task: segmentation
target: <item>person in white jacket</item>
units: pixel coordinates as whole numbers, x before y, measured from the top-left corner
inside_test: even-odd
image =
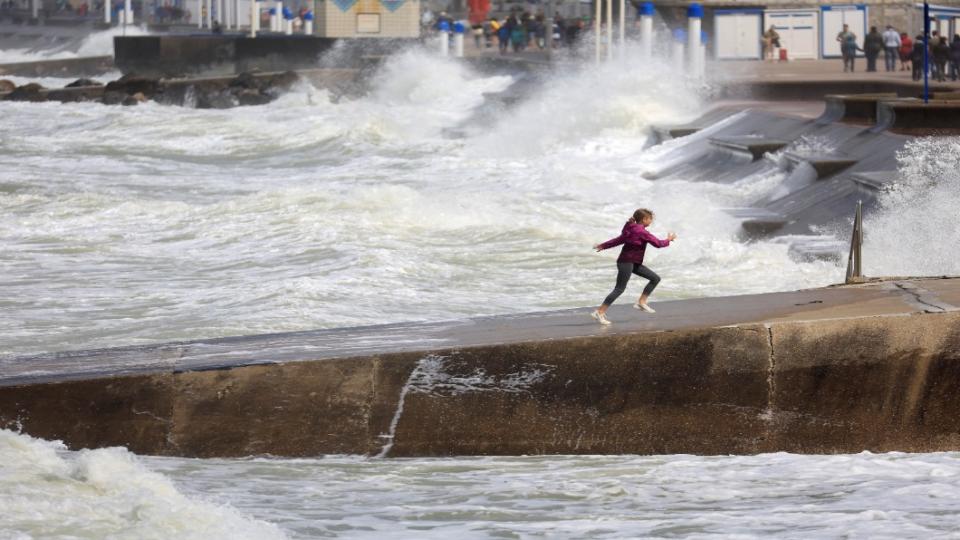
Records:
[[[901,39],[899,34],[891,25],[887,25],[885,31],[882,36],[885,54],[885,66],[887,72],[896,71],[896,61],[899,55],[899,49],[901,45]]]

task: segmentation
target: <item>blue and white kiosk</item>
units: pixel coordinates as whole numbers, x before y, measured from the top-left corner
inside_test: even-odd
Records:
[[[826,58],[841,58],[840,43],[835,39],[841,31],[844,24],[849,25],[849,30],[857,36],[857,43],[862,45],[863,41],[868,29],[867,18],[867,8],[865,4],[847,4],[843,5],[825,5],[821,7],[821,31],[820,35],[821,43],[821,57]],[[862,56],[862,52],[857,54]]]

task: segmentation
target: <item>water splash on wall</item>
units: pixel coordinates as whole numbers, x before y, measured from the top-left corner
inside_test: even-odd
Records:
[[[911,139],[898,155],[900,180],[880,195],[879,208],[873,213],[864,216],[864,271],[869,275],[960,275],[960,222],[957,218],[960,207],[960,137],[931,138]]]

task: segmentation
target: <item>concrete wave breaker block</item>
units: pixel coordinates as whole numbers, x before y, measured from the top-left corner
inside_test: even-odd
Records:
[[[896,133],[915,135],[955,135],[960,134],[960,100],[954,99],[937,99],[924,103],[919,100],[900,100],[879,102],[878,107],[877,129],[887,129]]]
[[[731,208],[726,211],[735,217],[743,220],[742,225],[743,229],[751,236],[766,235],[773,233],[785,226],[788,222],[788,217],[780,213],[770,211],[764,208]]]
[[[754,161],[760,159],[764,154],[777,151],[788,145],[788,141],[760,136],[728,136],[724,137],[713,137],[709,139],[710,143],[716,146],[733,151],[750,155]]]
[[[887,100],[894,100],[899,97],[896,92],[837,95],[825,95],[825,111],[817,121],[821,123],[841,122],[863,124],[871,124],[875,122],[877,117],[877,106],[880,101]]]
[[[860,192],[874,196],[886,187],[896,182],[899,178],[898,172],[893,170],[887,170],[883,171],[860,171],[850,174],[849,179],[855,184]]]
[[[809,164],[816,171],[818,179],[823,179],[852,166],[856,164],[858,160],[839,154],[798,154],[791,152],[786,152],[785,157],[790,164],[792,168],[804,162]]]

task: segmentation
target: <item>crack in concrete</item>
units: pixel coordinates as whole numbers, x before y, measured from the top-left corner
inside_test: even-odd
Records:
[[[400,419],[403,413],[405,399],[413,384],[419,377],[425,363],[432,358],[429,356],[419,360],[414,368],[411,372],[399,395],[397,407],[389,427],[388,433],[379,436],[387,441],[384,445],[379,453],[374,457],[379,458],[387,458],[394,444],[396,432]]]
[[[894,282],[894,285],[901,291],[912,297],[914,301],[924,312],[931,313],[941,313],[958,309],[956,307],[941,301],[927,290],[910,283]]]
[[[767,331],[768,344],[769,348],[768,359],[768,372],[767,377],[768,397],[766,410],[762,413],[761,418],[766,421],[772,421],[774,417],[774,401],[776,390],[775,373],[776,361],[773,341],[772,324],[763,324]]]
[[[131,407],[132,414],[137,415],[142,415],[147,416],[153,418],[158,421],[169,426],[173,423],[173,418],[167,419],[163,418],[152,412],[148,411],[138,411],[135,407]]]

